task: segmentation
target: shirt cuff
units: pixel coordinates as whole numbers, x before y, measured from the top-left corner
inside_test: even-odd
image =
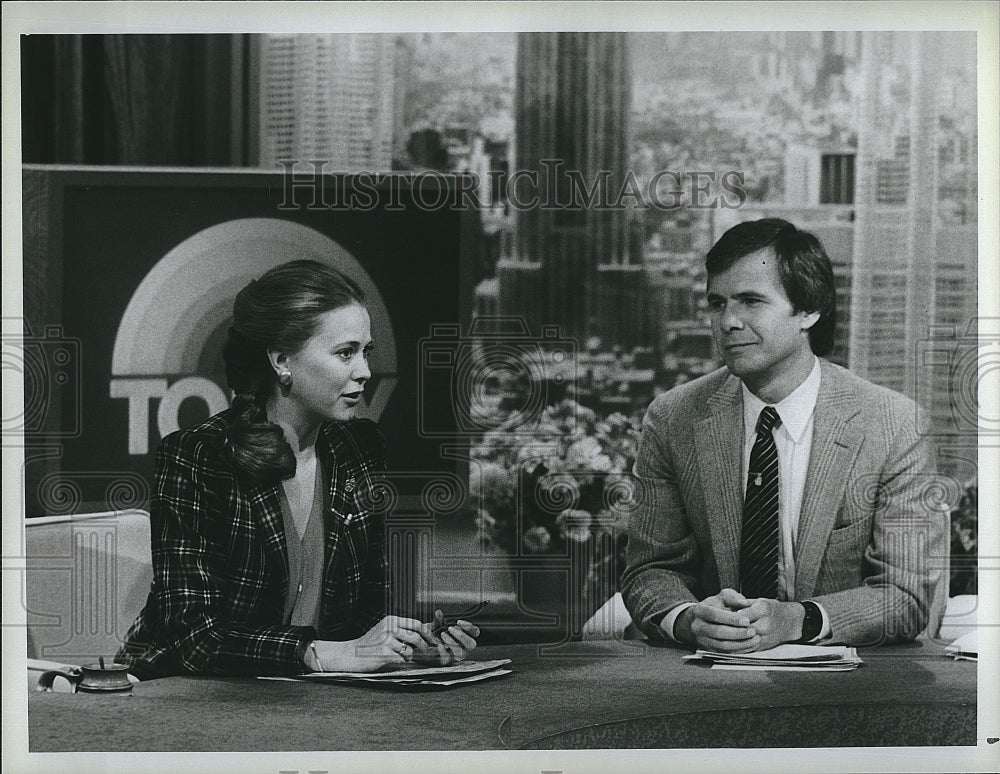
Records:
[[[660,624],[660,627],[664,634],[667,640],[675,643],[682,644],[675,636],[674,632],[674,628],[676,620],[683,611],[697,604],[693,602],[686,602],[678,605],[673,608],[665,615]]]
[[[810,640],[808,644],[817,643],[829,638],[832,633],[829,616],[822,605],[814,600],[809,600],[819,609],[822,619],[822,624],[820,632],[817,636]]]

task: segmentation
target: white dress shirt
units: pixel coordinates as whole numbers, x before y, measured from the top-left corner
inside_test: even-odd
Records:
[[[815,407],[820,386],[821,374],[819,359],[814,358],[813,368],[805,380],[783,400],[773,405],[781,420],[781,425],[773,430],[779,461],[779,510],[780,526],[778,600],[794,599],[795,560],[799,517],[812,445]],[[755,395],[743,383],[742,387],[744,434],[742,462],[744,493],[749,470],[749,459],[756,436],[756,427],[760,413],[767,404]],[[661,627],[672,640],[676,617],[693,603],[685,603],[675,607],[664,617]],[[817,605],[822,613],[823,625],[817,641],[828,636],[830,632],[828,616],[821,605]]]
[[[794,599],[795,551],[800,511],[810,456],[814,424],[813,417],[820,384],[820,369],[818,359],[814,359],[814,366],[806,380],[784,399],[773,406],[782,422],[773,432],[779,460],[779,507],[780,529],[778,600]],[[749,472],[749,459],[756,436],[756,427],[760,413],[768,405],[750,391],[742,384],[744,429],[743,464],[743,481],[745,486]]]

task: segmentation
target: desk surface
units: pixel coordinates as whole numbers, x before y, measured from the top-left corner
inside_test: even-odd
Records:
[[[925,642],[863,650],[864,667],[845,673],[739,672],[712,670],[682,662],[685,651],[635,642],[597,642],[550,647],[526,645],[479,648],[476,659],[512,658],[514,675],[440,692],[406,693],[352,686],[231,678],[174,677],[137,684],[132,696],[38,693],[28,696],[30,752],[80,751],[472,750],[531,748],[835,747],[846,746],[974,745],[976,734],[976,663],[952,661],[937,644]]]

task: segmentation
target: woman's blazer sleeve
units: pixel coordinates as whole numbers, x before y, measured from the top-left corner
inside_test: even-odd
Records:
[[[180,431],[164,438],[157,453],[151,509],[152,558],[154,577],[151,599],[157,609],[161,643],[182,671],[194,673],[256,674],[300,672],[303,668],[296,650],[317,636],[313,627],[286,625],[254,625],[261,607],[273,604],[263,564],[263,547],[251,541],[235,542],[237,535],[253,535],[253,525],[249,524],[251,509],[238,496],[235,475],[222,459],[222,451],[197,434]]]

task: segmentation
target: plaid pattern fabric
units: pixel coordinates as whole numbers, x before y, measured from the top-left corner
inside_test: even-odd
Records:
[[[278,482],[258,483],[235,469],[225,448],[225,434],[234,417],[226,410],[197,427],[170,434],[162,440],[156,456],[151,513],[151,537],[154,578],[145,607],[131,628],[117,660],[130,663],[139,679],[182,673],[243,674],[284,674],[302,671],[299,648],[312,639],[346,640],[360,636],[383,617],[388,607],[388,574],[384,546],[384,515],[371,507],[376,479],[385,469],[385,443],[375,423],[367,420],[325,424],[317,441],[317,455],[329,484],[328,506],[324,509],[324,561],[321,630],[282,624],[288,577],[288,567]]]

